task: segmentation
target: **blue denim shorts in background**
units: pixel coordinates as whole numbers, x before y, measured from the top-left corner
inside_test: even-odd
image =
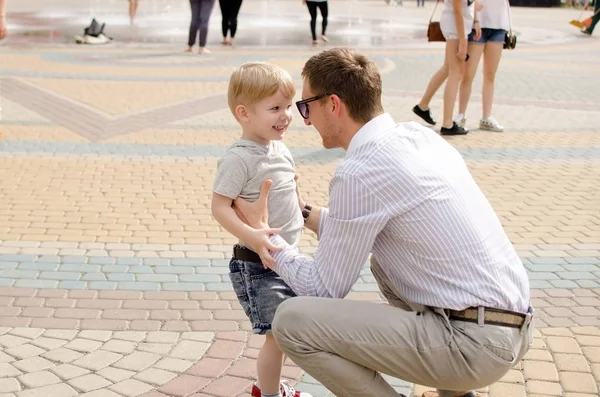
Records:
[[[229,265],[230,273],[229,275],[235,292],[241,305],[251,322],[253,332],[262,335],[271,333],[272,322],[277,308],[282,302],[296,295],[277,273],[269,269],[264,269],[263,264],[259,262],[254,262],[244,261],[232,258]]]
[[[479,40],[474,40],[475,30],[472,30],[468,37],[469,42],[474,43],[479,43],[484,44],[488,42],[499,42],[504,43],[505,38],[506,30],[502,29],[496,29],[482,28],[482,34]]]

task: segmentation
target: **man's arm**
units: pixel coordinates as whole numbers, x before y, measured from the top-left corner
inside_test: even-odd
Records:
[[[360,275],[360,271],[365,263],[377,236],[389,219],[389,214],[385,207],[379,200],[357,177],[349,175],[336,175],[331,182],[330,201],[329,209],[318,209],[317,214],[310,214],[315,219],[309,219],[312,226],[318,225],[319,237],[319,246],[313,258],[299,254],[297,250],[291,247],[279,236],[271,236],[271,241],[283,249],[279,252],[271,253],[277,263],[273,268],[298,295],[304,295],[340,298],[345,297]]]
[[[318,235],[320,221],[321,211],[321,207],[318,207],[311,204],[312,208],[308,218],[305,221],[304,226]],[[297,174],[294,179],[296,184],[296,192],[299,205],[301,211],[305,209],[307,202],[303,198],[299,188],[298,181],[299,178]]]
[[[269,240],[269,235],[266,230],[257,230],[250,227],[240,220],[232,207],[233,199],[213,192],[211,207],[213,217],[229,232],[250,246],[253,250],[259,254],[264,265],[269,266],[274,264],[274,260],[269,253],[269,250],[276,250],[276,248]]]
[[[323,208],[312,205],[312,208],[308,217],[305,222],[304,226],[315,233],[315,234],[319,235],[319,228],[322,210]],[[304,205],[301,205],[301,208],[304,208]]]

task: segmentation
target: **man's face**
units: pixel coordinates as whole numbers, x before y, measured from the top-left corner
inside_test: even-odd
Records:
[[[313,125],[319,133],[322,139],[323,145],[326,149],[341,147],[339,140],[339,128],[336,127],[336,123],[331,111],[331,104],[327,102],[328,98],[324,97],[322,101],[320,100],[313,101],[307,104],[308,108],[308,118],[304,119],[305,125]],[[316,94],[313,92],[307,79],[304,79],[302,94],[302,100],[315,97]]]

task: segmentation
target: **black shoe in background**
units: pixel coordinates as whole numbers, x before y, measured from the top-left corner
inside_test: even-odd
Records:
[[[452,127],[450,128],[441,127],[440,131],[441,135],[464,135],[468,133],[468,130],[464,129],[464,128],[459,126],[458,124],[454,122]]]
[[[418,106],[420,105],[415,105],[412,110],[418,116],[426,122],[431,125],[435,125],[437,123],[432,119],[431,115],[430,110],[431,109],[423,110]]]

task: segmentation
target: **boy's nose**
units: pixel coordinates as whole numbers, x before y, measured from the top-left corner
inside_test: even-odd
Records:
[[[306,126],[308,126],[312,125],[309,119],[304,119],[304,122]]]

